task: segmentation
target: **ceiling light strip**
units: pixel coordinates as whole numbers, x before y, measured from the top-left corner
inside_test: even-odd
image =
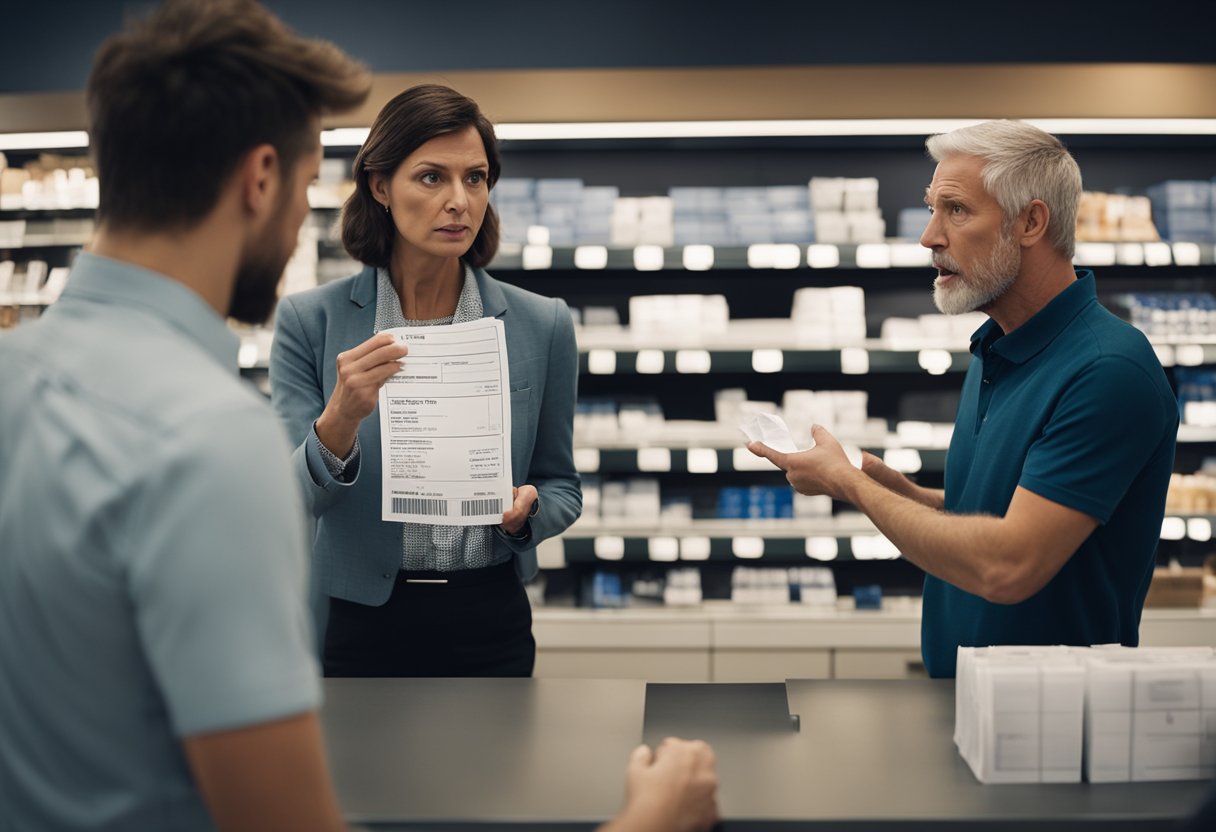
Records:
[[[927,136],[978,123],[985,119],[822,119],[818,120],[753,120],[553,123],[500,123],[495,128],[499,139],[510,141],[732,138],[848,136]],[[1049,132],[1060,135],[1181,135],[1216,136],[1216,119],[1185,118],[1167,119],[1133,118],[1032,118],[1024,120]],[[0,134],[0,151],[87,148],[89,139],[86,131],[49,132]],[[358,147],[366,140],[369,128],[338,128],[321,131],[321,144],[328,147]]]
[[[35,150],[58,149],[87,148],[89,143],[87,131],[58,131],[55,132],[0,133],[0,151],[7,150]]]

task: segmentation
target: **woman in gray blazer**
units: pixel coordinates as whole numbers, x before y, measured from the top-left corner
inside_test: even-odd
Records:
[[[576,395],[577,351],[567,305],[497,281],[483,270],[498,248],[498,221],[488,196],[501,171],[493,127],[473,101],[444,86],[422,84],[400,94],[383,107],[354,163],[355,191],[343,207],[342,238],[347,251],[366,266],[360,273],[283,299],[278,306],[270,365],[272,401],[295,444],[295,468],[315,524],[313,586],[329,602],[322,654],[326,676],[530,676],[535,656],[530,607],[521,582],[537,573],[536,544],[565,530],[581,513],[581,491],[572,456],[572,426]],[[388,522],[381,519],[381,437],[377,408],[379,388],[397,371],[407,349],[380,331],[397,326],[444,325],[484,317],[503,320],[509,360],[514,502],[497,526],[451,526]]]

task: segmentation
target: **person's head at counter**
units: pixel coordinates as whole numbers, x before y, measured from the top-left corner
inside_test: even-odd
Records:
[[[930,137],[925,146],[938,165],[924,200],[933,214],[920,242],[933,251],[933,263],[940,273],[934,284],[934,302],[945,314],[961,314],[977,310],[990,314],[1009,333],[1027,310],[1018,308],[1017,295],[1006,297],[1019,278],[1069,268],[1074,253],[1076,216],[1081,193],[1081,174],[1074,159],[1057,137],[1018,121],[992,121]]]
[[[364,101],[368,82],[362,68],[329,43],[298,38],[255,2],[221,0],[207,16],[189,3],[170,4],[101,45],[86,90],[91,148],[99,176],[99,235],[94,251],[129,250],[137,243],[149,259],[149,238],[181,239],[194,232],[208,236],[209,278],[194,280],[192,286],[223,313],[250,323],[262,323],[274,308],[278,281],[295,247],[300,226],[308,213],[307,184],[318,175],[320,115],[349,109]],[[215,278],[231,270],[237,275],[230,287]]]
[[[413,86],[394,97],[382,108],[353,164],[355,191],[344,206],[341,237],[349,254],[365,264],[389,269],[396,283],[409,274],[426,274],[462,259],[473,267],[485,267],[497,254],[500,224],[488,196],[501,173],[501,162],[493,127],[474,101],[445,86],[430,84]]]

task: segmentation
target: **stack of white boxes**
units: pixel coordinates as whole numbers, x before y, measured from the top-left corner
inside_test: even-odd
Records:
[[[599,491],[598,502],[602,521],[615,526],[645,527],[658,525],[661,513],[660,485],[657,479],[637,477],[622,481],[603,482]],[[583,516],[592,519],[585,500]]]
[[[576,242],[580,244],[605,245],[611,244],[614,206],[619,196],[619,189],[614,186],[600,186],[590,187],[584,186],[581,192],[581,200],[578,213]]]
[[[533,178],[501,178],[491,193],[491,198],[499,217],[501,241],[507,243],[522,244],[526,242],[528,229],[539,223],[539,208],[536,201],[536,184]]]
[[[736,566],[732,571],[731,586],[731,601],[738,604],[753,604],[765,606],[784,606],[790,604],[790,582],[786,569],[772,568],[760,568]]]
[[[1015,646],[958,649],[955,742],[977,779],[985,783],[1076,782],[1114,782],[1210,778],[1216,773],[1216,652],[1209,648],[1126,648],[1117,645],[1088,648]]]
[[[864,344],[867,332],[864,291],[857,286],[836,286],[827,288],[805,287],[795,290],[790,318],[795,322],[798,344],[803,347],[839,348],[844,346]]]
[[[1032,647],[959,648],[957,670],[955,743],[977,778],[985,783],[1079,782],[1081,778],[1084,666],[1066,648]]]
[[[652,338],[659,337],[665,340],[677,339],[698,343],[707,335],[718,335],[726,332],[730,321],[729,307],[725,295],[640,295],[629,297],[629,323],[631,334],[643,343]]]
[[[663,603],[668,606],[697,606],[701,604],[703,599],[700,570],[696,568],[674,568],[667,571],[663,595]]]
[[[555,179],[538,179],[536,183],[535,197],[538,208],[538,224],[548,230],[548,244],[557,247],[573,247],[576,243],[578,228],[579,211],[582,200],[583,184],[581,179],[573,178]]]
[[[674,234],[672,201],[670,197],[653,196],[649,197],[624,197],[614,200],[611,222],[611,246],[625,248],[646,245],[669,247],[673,245]]]
[[[825,567],[790,567],[789,572],[790,585],[797,585],[799,601],[802,605],[830,609],[835,609],[837,604],[837,591],[832,569]]]
[[[851,243],[881,243],[885,236],[885,224],[878,205],[878,180],[874,178],[840,178],[814,177],[808,182],[816,241],[822,243],[846,244]]]
[[[1085,778],[1091,782],[1114,782],[1195,779],[1211,778],[1216,772],[1216,661],[1211,648],[1160,648],[1156,649],[1108,647],[1095,649],[1087,658],[1087,683],[1085,724],[1086,750]]]
[[[706,244],[713,246],[741,246],[754,244],[809,243],[814,237],[807,188],[802,186],[769,186],[765,187],[672,187],[669,192],[673,207],[675,245]]]

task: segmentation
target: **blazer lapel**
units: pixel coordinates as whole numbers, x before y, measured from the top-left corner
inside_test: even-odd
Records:
[[[508,310],[505,296],[499,284],[494,280],[481,268],[474,268],[474,273],[483,307],[483,314],[487,317],[493,317],[498,318],[504,316]]]
[[[356,305],[362,308],[375,303],[377,288],[377,271],[375,267],[365,266],[363,270],[351,284],[350,300]]]

